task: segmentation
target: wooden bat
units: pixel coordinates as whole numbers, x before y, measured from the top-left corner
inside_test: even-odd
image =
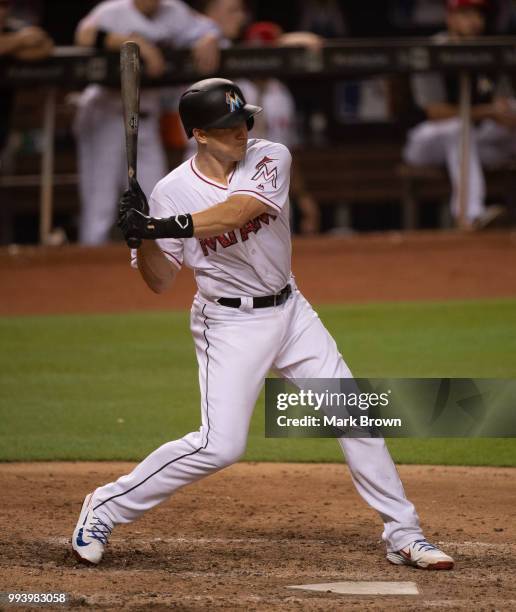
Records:
[[[123,108],[128,176],[129,189],[137,180],[137,151],[140,97],[140,50],[138,44],[130,40],[122,44],[120,55],[121,89]],[[137,238],[129,238],[127,244],[132,248],[138,248],[141,244],[141,240]]]

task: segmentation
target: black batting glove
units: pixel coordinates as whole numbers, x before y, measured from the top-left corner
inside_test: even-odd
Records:
[[[167,218],[155,218],[142,214],[138,209],[130,208],[119,215],[119,220],[118,224],[122,231],[126,240],[133,239],[182,238],[188,238],[193,236],[193,224],[191,214],[174,216]]]
[[[129,210],[133,209],[139,211],[145,215],[149,215],[149,207],[147,199],[138,182],[134,177],[129,180],[130,186],[123,194],[119,201],[118,226],[122,229],[127,245],[131,248],[139,248],[141,245],[141,240],[128,234],[124,229],[127,225],[126,216]]]
[[[131,208],[138,211],[145,215],[149,215],[149,207],[145,195],[137,183],[137,189],[130,188],[124,192],[119,201],[119,221]]]
[[[145,195],[138,182],[135,178],[131,178],[129,182],[129,192],[131,195],[131,199],[133,203],[132,207],[146,215],[149,215],[149,208],[148,201]]]

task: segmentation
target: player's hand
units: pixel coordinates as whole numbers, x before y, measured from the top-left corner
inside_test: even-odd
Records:
[[[119,203],[118,226],[120,227],[129,247],[134,248],[138,248],[141,243],[134,239],[136,236],[130,234],[129,229],[130,225],[128,217],[129,210],[135,210],[144,215],[149,215],[149,208],[147,199],[136,179],[130,179],[130,188],[121,196]]]
[[[136,179],[130,179],[130,185],[129,189],[125,191],[119,201],[119,214],[126,213],[129,209],[133,208],[148,216],[149,212],[149,207],[147,199],[138,182]]]
[[[45,44],[49,36],[40,27],[31,26],[20,29],[15,35],[19,50],[39,46]]]
[[[152,78],[158,78],[162,76],[166,69],[166,61],[160,49],[156,46],[146,41],[140,41],[140,47],[141,55],[144,61],[147,75]]]
[[[53,53],[54,45],[51,39],[47,38],[43,44],[35,46],[24,48],[14,53],[14,57],[19,60],[24,61],[36,61],[44,59],[48,57]]]
[[[128,191],[123,194],[122,199],[128,194],[128,196],[124,199],[130,200],[131,204],[130,208],[134,208],[139,211],[146,215],[150,214],[149,213],[149,207],[147,199],[137,180],[133,177],[130,181],[130,186]]]
[[[205,74],[209,74],[215,72],[219,66],[220,54],[219,40],[217,36],[213,34],[209,34],[199,39],[192,49],[193,59],[196,67],[199,72]]]
[[[151,218],[134,208],[127,208],[125,203],[121,205],[117,224],[123,233],[126,242],[130,243],[134,243],[134,239],[142,239],[146,233],[147,227],[151,219]],[[123,195],[122,200],[125,199]]]
[[[290,32],[282,34],[279,38],[276,43],[277,46],[302,46],[312,51],[317,52],[321,50],[325,43],[325,39],[314,33],[301,31],[299,32]]]
[[[516,125],[516,105],[511,99],[500,97],[493,102],[493,113],[492,118],[498,123],[509,128],[514,128]]]

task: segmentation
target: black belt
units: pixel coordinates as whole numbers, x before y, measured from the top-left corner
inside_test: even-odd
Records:
[[[277,306],[283,304],[288,298],[292,292],[290,284],[287,284],[278,294],[266,296],[256,297],[253,298],[253,308],[261,308]],[[241,298],[219,298],[215,301],[221,305],[233,308],[239,308],[241,305]]]

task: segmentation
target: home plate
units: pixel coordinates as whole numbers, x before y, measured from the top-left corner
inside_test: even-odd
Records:
[[[346,581],[340,582],[313,584],[297,585],[290,586],[287,588],[314,591],[353,595],[418,595],[419,591],[415,582],[392,582]]]

